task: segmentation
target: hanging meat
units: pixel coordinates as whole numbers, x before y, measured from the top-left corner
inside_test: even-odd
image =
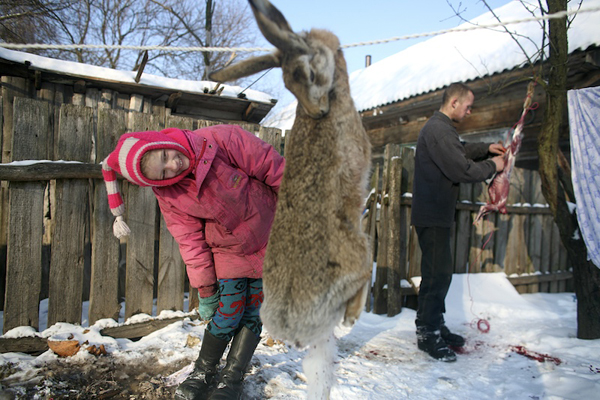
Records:
[[[505,167],[502,171],[494,176],[488,188],[488,194],[489,198],[487,203],[481,207],[473,223],[475,225],[479,220],[490,212],[497,211],[503,214],[507,214],[506,206],[510,185],[510,176],[515,163],[516,157],[521,145],[522,139],[522,133],[525,117],[531,106],[535,83],[531,81],[528,86],[527,95],[524,104],[522,114],[512,134],[512,138],[508,135],[506,143],[510,140],[510,145],[507,146],[507,150],[504,155]]]

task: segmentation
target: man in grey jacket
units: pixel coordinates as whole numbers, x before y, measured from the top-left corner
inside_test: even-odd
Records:
[[[466,144],[461,141],[454,125],[460,122],[471,113],[474,95],[468,86],[461,83],[454,83],[447,88],[443,95],[441,108],[429,119],[420,132],[416,148],[411,223],[415,227],[422,252],[421,271],[422,279],[420,285],[416,320],[418,347],[434,358],[443,361],[456,361],[456,354],[447,345],[461,347],[465,342],[461,336],[451,333],[444,323],[445,300],[451,281],[454,268],[450,246],[450,232],[454,219],[459,187],[459,183],[482,182],[504,169],[504,147],[497,143],[478,143]]]

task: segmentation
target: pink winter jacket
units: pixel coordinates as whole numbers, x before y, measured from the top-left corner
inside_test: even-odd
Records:
[[[278,192],[285,164],[284,158],[277,153],[272,146],[237,126],[219,125],[192,131],[184,131],[196,155],[197,164],[195,172],[172,186],[153,188],[165,221],[169,230],[179,244],[180,252],[185,263],[191,286],[197,288],[201,297],[208,297],[216,292],[217,279],[238,278],[261,278],[264,255],[274,215]]]

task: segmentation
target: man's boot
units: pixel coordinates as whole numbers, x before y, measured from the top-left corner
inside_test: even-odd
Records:
[[[210,390],[214,386],[217,373],[217,369],[222,356],[228,344],[228,341],[219,339],[214,336],[206,329],[199,355],[195,362],[194,369],[185,381],[180,384],[175,393],[175,399],[180,400],[203,400],[207,398]]]
[[[441,336],[444,341],[445,341],[447,345],[457,347],[463,347],[465,344],[465,339],[461,336],[457,334],[452,333],[446,325],[442,324],[440,328]]]
[[[251,330],[244,326],[236,335],[233,340],[227,359],[226,365],[222,371],[218,384],[209,398],[211,400],[238,400],[241,398],[243,386],[243,378],[247,368],[249,365],[255,350],[260,340]]]
[[[432,357],[440,361],[449,362],[456,361],[456,355],[448,346],[442,337],[439,330],[433,331],[427,330],[421,327],[418,327],[417,332],[418,348],[428,353]]]

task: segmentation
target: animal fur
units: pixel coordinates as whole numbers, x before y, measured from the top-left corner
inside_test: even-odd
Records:
[[[264,302],[261,309],[261,319],[271,336],[290,341],[300,346],[321,344],[331,340],[333,329],[343,319],[346,325],[353,325],[363,309],[369,285],[372,267],[367,237],[360,229],[360,220],[365,198],[371,157],[370,142],[351,98],[346,63],[337,37],[329,31],[316,29],[298,34],[293,32],[281,13],[266,0],[249,0],[261,31],[278,50],[274,53],[241,62],[213,73],[211,79],[225,81],[249,75],[270,67],[282,67],[285,85],[298,99],[295,121],[285,148],[286,166],[279,192],[277,208],[263,267]]]

